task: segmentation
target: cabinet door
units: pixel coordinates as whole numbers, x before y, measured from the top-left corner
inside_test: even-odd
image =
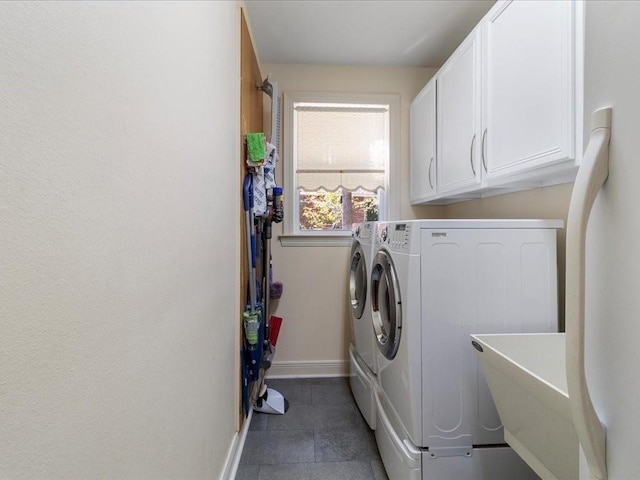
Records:
[[[485,18],[483,29],[483,121],[482,150],[484,166],[488,179],[519,173],[535,168],[574,158],[575,110],[575,31],[574,26],[575,2],[555,1],[514,1],[498,3]]]
[[[428,83],[412,102],[410,108],[410,198],[412,203],[419,203],[436,194],[435,136],[436,128],[435,78]]]
[[[480,124],[480,43],[479,30],[474,30],[447,61],[438,74],[437,83],[437,163],[438,193],[449,192],[453,194],[469,190],[479,184],[481,179],[479,166]]]

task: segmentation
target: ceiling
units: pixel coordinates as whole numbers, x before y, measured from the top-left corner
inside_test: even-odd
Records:
[[[245,0],[246,10],[258,58],[261,63],[293,63],[347,65],[434,67],[440,67],[495,2],[494,0],[265,0]]]

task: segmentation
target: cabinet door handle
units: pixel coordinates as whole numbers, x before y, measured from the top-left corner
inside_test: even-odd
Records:
[[[470,161],[472,170],[474,177],[476,174],[476,172],[474,164],[474,157],[473,153],[474,151],[474,147],[476,136],[476,134],[474,134],[472,140],[470,150]]]
[[[486,141],[487,128],[485,128],[482,139],[481,151],[482,157],[482,162],[485,172],[488,172],[486,164],[486,156],[485,151],[486,145]]]
[[[433,188],[432,179],[432,175],[431,171],[433,162],[433,157],[431,157],[428,170],[428,175],[429,183],[432,190]]]

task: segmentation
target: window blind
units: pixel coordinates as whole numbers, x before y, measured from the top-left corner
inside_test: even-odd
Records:
[[[294,108],[295,124],[294,156],[296,160],[296,181],[298,188],[308,191],[315,191],[319,189],[334,191],[339,188],[354,190],[361,188],[372,192],[385,187],[385,172],[389,150],[388,125],[388,107],[375,105],[295,104]]]

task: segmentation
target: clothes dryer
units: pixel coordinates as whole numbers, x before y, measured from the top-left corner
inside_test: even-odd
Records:
[[[374,390],[378,421],[376,440],[390,480],[440,480],[447,477],[462,480],[532,480],[538,478],[504,442],[500,420],[470,344],[470,333],[557,332],[557,295],[556,230],[562,227],[562,221],[528,220],[420,220],[378,224],[375,256],[372,263],[371,276],[372,319],[377,348],[378,387]]]
[[[371,428],[376,429],[376,411],[374,397],[374,386],[377,381],[376,372],[375,344],[371,320],[369,274],[371,266],[373,242],[376,226],[376,222],[365,222],[353,228],[353,241],[349,261],[349,304],[351,315],[351,338],[352,342],[349,348],[350,362],[350,382],[352,391],[358,407]]]

